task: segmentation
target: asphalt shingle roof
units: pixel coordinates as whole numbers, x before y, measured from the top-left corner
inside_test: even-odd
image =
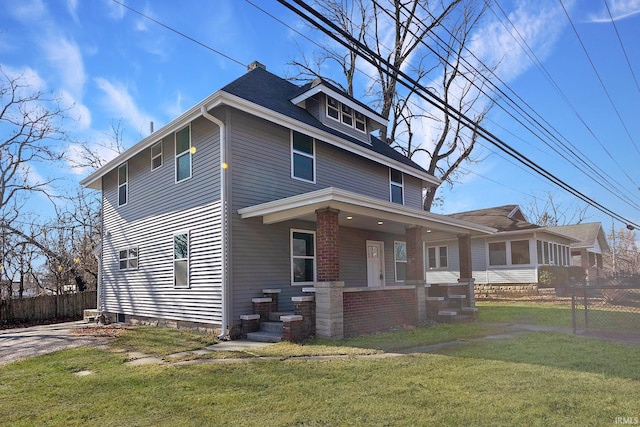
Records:
[[[293,104],[291,100],[309,86],[298,86],[259,67],[257,67],[225,86],[221,90],[228,93],[287,116],[306,124],[341,138],[423,172],[428,173],[424,168],[390,147],[379,139],[371,135],[371,145],[365,143],[330,127],[324,125],[305,109]],[[352,98],[343,93],[344,97]]]
[[[575,238],[580,240],[579,242],[575,242],[571,244],[572,247],[581,248],[589,248],[594,246],[596,241],[598,240],[602,250],[607,250],[610,248],[602,231],[602,227],[600,222],[595,222],[593,223],[588,223],[551,227],[547,227],[548,230]]]
[[[448,216],[458,219],[469,221],[474,223],[491,227],[503,231],[515,231],[535,229],[539,229],[540,227],[527,221],[522,214],[517,205],[506,205],[502,206],[451,214]]]

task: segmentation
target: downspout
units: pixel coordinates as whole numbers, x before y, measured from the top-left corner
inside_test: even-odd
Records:
[[[217,338],[222,339],[226,338],[229,324],[228,313],[228,304],[227,297],[228,293],[227,266],[227,236],[228,232],[227,203],[226,170],[228,166],[226,162],[226,134],[224,122],[209,113],[203,104],[201,108],[202,116],[217,125],[220,130],[220,182],[221,210],[222,214],[221,221],[221,239],[222,243],[221,252],[221,270],[222,312],[221,335]]]

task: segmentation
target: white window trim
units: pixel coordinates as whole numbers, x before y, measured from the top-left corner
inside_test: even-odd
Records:
[[[326,117],[344,126],[352,128],[361,133],[367,134],[366,114],[360,113],[363,117],[364,120],[357,120],[364,124],[364,130],[358,129],[356,126],[356,113],[359,111],[352,107],[341,102],[335,98],[330,96],[331,95],[326,95],[326,99],[325,104],[326,104],[325,113]],[[338,118],[335,118],[329,114],[329,109],[335,108],[329,105],[329,98],[334,100],[338,105],[337,109],[338,113]],[[343,105],[344,105],[351,110],[350,118],[352,123],[350,124],[344,122]]]
[[[316,184],[316,139],[312,137],[308,135],[308,136],[312,138],[312,146],[313,154],[311,155],[308,153],[294,149],[294,132],[298,131],[290,130],[290,149],[291,153],[290,157],[291,167],[291,178],[305,182]],[[294,155],[297,154],[312,159],[313,167],[313,180],[309,180],[295,176],[294,159]],[[297,132],[300,133],[306,135],[302,132]]]
[[[181,183],[187,181],[192,178],[193,174],[193,168],[192,145],[192,139],[191,124],[189,123],[188,125],[183,127],[179,129],[174,132],[174,150],[175,154],[174,163],[175,164],[174,171],[174,179],[176,184]],[[178,133],[186,128],[189,128],[189,148],[181,153],[177,153],[177,133]],[[185,155],[190,156],[189,168],[189,176],[178,181],[178,159]]]
[[[389,201],[393,202],[393,194],[392,190],[394,185],[401,188],[402,196],[402,200],[401,204],[404,205],[405,203],[405,196],[404,177],[404,173],[400,170],[389,167]],[[401,174],[401,176],[402,182],[398,183],[398,182],[392,180],[392,171],[395,170]]]
[[[406,281],[404,280],[400,280],[398,279],[397,268],[397,263],[405,263],[405,271],[406,273],[406,268],[407,260],[398,260],[396,256],[397,255],[396,248],[396,244],[400,243],[405,245],[405,256],[406,254],[406,242],[404,241],[394,241],[394,278],[396,283],[403,283]],[[408,259],[408,254],[407,257]]]
[[[534,244],[532,250],[532,241],[529,237],[528,239],[519,239],[501,240],[489,242],[486,243],[486,265],[491,268],[496,267],[498,268],[503,267],[508,267],[521,268],[535,266],[534,257],[535,253],[537,258],[537,244],[534,239]],[[512,258],[512,249],[511,244],[515,241],[527,241],[529,249],[529,264],[514,264]],[[490,254],[489,245],[494,243],[504,243],[506,252],[505,257],[506,264],[498,264],[494,265],[490,264]],[[548,265],[558,265],[556,264],[545,264]]]
[[[128,161],[119,166],[117,170],[118,196],[118,206],[124,206],[128,204],[129,198],[129,174]],[[126,167],[126,173],[125,182],[122,184],[120,184],[120,170],[122,167]],[[125,202],[121,204],[120,195],[120,189],[123,185],[125,188]]]
[[[317,281],[317,243],[316,232],[311,230],[299,229],[290,229],[290,278],[291,286],[308,286]],[[314,245],[314,254],[312,257],[306,256],[297,256],[294,258],[313,259],[313,267],[314,273],[313,282],[295,282],[294,279],[293,269],[294,265],[293,244],[293,236],[294,232],[301,233],[309,234],[313,235]]]
[[[447,244],[440,246],[427,246],[425,252],[425,265],[427,270],[445,269],[449,268],[449,253]],[[432,267],[429,264],[429,256],[428,252],[430,248],[435,248],[435,258],[436,266]],[[447,256],[447,266],[441,266],[440,257],[440,248],[445,248]]]
[[[151,162],[150,166],[152,171],[156,170],[162,167],[164,164],[163,147],[162,140],[161,140],[151,146],[150,150],[151,158]],[[153,152],[154,147],[156,147],[159,146],[160,150],[159,154],[155,155],[154,157]],[[154,168],[154,159],[158,158],[159,157],[160,159],[160,165]]]
[[[172,255],[171,253],[172,259],[173,285],[173,289],[190,289],[191,287],[190,275],[191,247],[191,239],[190,230],[182,230],[173,233],[171,242],[172,246]],[[176,271],[175,267],[178,260],[184,260],[185,258],[175,259],[175,236],[187,234],[187,257],[186,257],[187,266],[186,270],[187,274],[187,286],[178,286],[176,282]]]
[[[118,250],[118,269],[121,271],[133,270],[137,270],[139,265],[139,250],[137,246],[130,246],[125,248]],[[126,260],[127,264],[126,268],[120,268],[120,262]],[[124,258],[120,258],[120,252],[126,251],[128,257]],[[130,250],[135,248],[136,257],[130,257]],[[136,262],[136,267],[130,267],[130,261],[134,259],[138,262]]]
[[[536,255],[537,253],[537,242],[541,242],[542,246],[542,259],[537,259],[537,265],[544,266],[559,266],[568,267],[572,265],[572,257],[570,249],[570,246],[555,242],[537,239],[536,242]],[[558,259],[556,259],[554,251],[554,246],[557,246],[558,250]],[[545,248],[548,252],[548,257],[545,257]]]

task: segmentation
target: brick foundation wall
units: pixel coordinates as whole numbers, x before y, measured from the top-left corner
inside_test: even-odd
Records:
[[[344,327],[344,337],[350,337],[385,330],[395,326],[410,325],[418,324],[416,293],[414,288],[406,289],[366,290],[360,290],[356,292],[350,292],[346,288],[343,295]]]

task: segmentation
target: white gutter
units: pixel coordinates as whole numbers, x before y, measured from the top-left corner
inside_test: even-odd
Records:
[[[207,108],[201,104],[200,111],[202,116],[217,125],[220,130],[220,177],[221,209],[222,214],[221,223],[221,258],[222,314],[221,335],[217,338],[222,339],[227,336],[228,323],[228,304],[227,297],[228,293],[227,266],[227,233],[228,220],[227,215],[228,211],[227,204],[226,171],[228,166],[226,162],[226,136],[225,123],[214,116],[208,113]]]

